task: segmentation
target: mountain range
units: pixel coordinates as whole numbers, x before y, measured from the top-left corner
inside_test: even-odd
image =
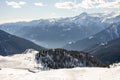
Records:
[[[114,23],[112,24],[107,28],[102,31],[97,33],[98,34],[92,35],[84,39],[76,41],[76,42],[69,44],[65,45],[64,48],[69,49],[76,50],[80,50],[78,51],[86,49],[95,45],[104,45],[108,43],[106,42],[119,38],[120,36],[120,23]]]
[[[67,43],[76,42],[76,41],[81,40],[89,36],[97,33],[109,27],[110,25],[114,23],[118,23],[120,20],[120,15],[117,13],[104,14],[102,13],[94,13],[92,14],[82,13],[79,15],[74,17],[70,17],[57,19],[45,19],[35,20],[28,22],[20,22],[12,23],[2,24],[0,25],[0,29],[1,29],[5,31],[15,35],[32,41],[42,46],[49,48],[56,48],[61,47]]]

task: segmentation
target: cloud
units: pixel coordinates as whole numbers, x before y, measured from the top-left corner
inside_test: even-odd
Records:
[[[70,2],[67,2],[57,3],[56,2],[55,7],[65,9],[70,9],[74,8],[76,4],[72,2],[68,1]]]
[[[41,7],[46,5],[41,2],[37,2],[39,3],[34,3],[35,6],[41,6]]]
[[[86,0],[82,1],[81,3],[79,3],[77,7],[86,8],[86,9],[91,8],[119,8],[120,6],[120,1],[114,1],[110,2],[106,0]]]
[[[82,1],[80,2],[82,3],[68,2],[57,3],[56,2],[55,7],[63,9],[67,9],[80,8],[86,9],[97,8],[120,8],[120,1],[117,0],[110,2],[106,0],[84,0]]]
[[[6,1],[6,4],[14,8],[20,8],[26,4],[26,2],[20,1],[21,2],[17,2],[11,1],[12,2]]]

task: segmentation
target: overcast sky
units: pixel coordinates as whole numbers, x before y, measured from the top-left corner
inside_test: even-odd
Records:
[[[96,13],[113,12],[119,12],[120,10],[120,0],[0,0],[0,23],[12,22],[19,21],[26,21],[40,19],[53,18],[66,17],[78,15],[83,12],[92,13]]]

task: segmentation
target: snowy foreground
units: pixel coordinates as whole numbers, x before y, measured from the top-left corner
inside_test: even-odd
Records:
[[[28,70],[18,69],[4,68],[3,67],[1,71],[0,69],[0,80],[120,80],[120,68],[110,68],[112,69],[104,68],[81,68],[65,69],[54,70],[46,71],[40,71],[36,73],[29,72]]]
[[[54,70],[42,71],[34,68],[38,66],[39,65],[35,64],[34,56],[36,52],[33,54],[21,54],[12,56],[8,56],[6,57],[0,56],[0,80],[120,80],[120,63],[119,65],[115,64],[114,66],[111,66],[111,68],[97,68],[93,67],[93,68],[88,67],[84,68],[80,68],[76,67],[78,68],[64,69],[60,69]]]

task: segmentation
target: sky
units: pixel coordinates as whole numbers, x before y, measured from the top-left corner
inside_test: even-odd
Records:
[[[14,22],[19,21],[26,21],[42,19],[57,18],[66,17],[70,17],[78,15],[83,12],[92,13],[103,13],[116,12],[120,12],[120,0],[0,0],[0,23]]]

